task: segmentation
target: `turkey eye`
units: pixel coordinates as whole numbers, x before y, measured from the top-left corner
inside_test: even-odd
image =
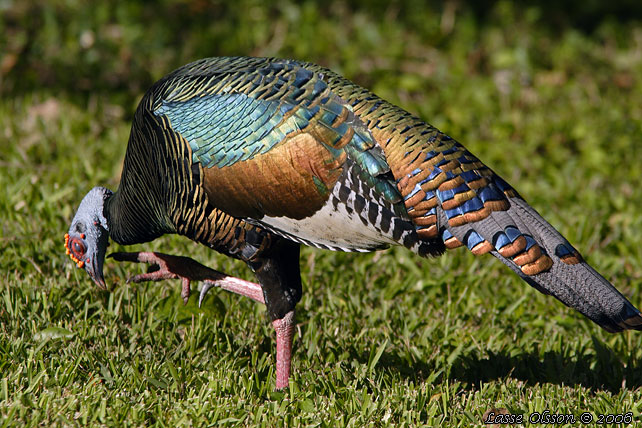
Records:
[[[71,246],[72,250],[75,254],[79,256],[84,254],[86,250],[84,244],[80,241],[76,239],[72,241],[72,245]]]

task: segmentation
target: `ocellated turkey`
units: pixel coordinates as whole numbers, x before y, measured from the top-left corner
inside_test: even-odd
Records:
[[[490,253],[542,293],[549,294],[577,310],[610,332],[642,328],[641,313],[580,256],[579,252],[526,202],[513,188],[456,141],[411,114],[325,68],[310,63],[272,58],[225,57],[204,59],[179,68],[153,85],[143,98],[135,114],[119,188],[115,193],[103,187],[93,188],[81,202],[64,242],[72,259],[100,286],[105,286],[102,269],[109,238],[124,245],[146,242],[168,233],[177,233],[248,264],[258,279],[257,284],[226,276],[186,258],[157,253],[116,253],[116,260],[141,261],[159,265],[156,271],[134,276],[133,281],[183,278],[183,298],[189,298],[190,281],[204,280],[200,300],[210,287],[218,286],[265,303],[277,333],[277,388],[288,386],[295,306],[303,294],[298,261],[300,244],[331,250],[350,251],[372,251],[399,244],[421,256],[437,256],[451,248],[465,246],[475,254]]]

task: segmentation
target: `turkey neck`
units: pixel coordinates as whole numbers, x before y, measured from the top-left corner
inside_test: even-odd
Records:
[[[174,232],[162,213],[159,205],[150,204],[149,199],[139,194],[131,195],[121,181],[121,186],[105,203],[104,213],[108,224],[110,237],[116,242],[122,245],[129,245],[151,241],[166,233]]]
[[[119,189],[105,203],[105,216],[108,222],[110,235],[113,240],[124,245],[128,245],[150,241],[166,233],[174,233],[175,229],[168,213],[167,197],[162,196],[173,194],[167,190],[168,185],[167,181],[171,171],[169,167],[166,141],[163,134],[165,130],[160,127],[149,110],[150,97],[146,97],[137,110],[131,132],[124,161]]]

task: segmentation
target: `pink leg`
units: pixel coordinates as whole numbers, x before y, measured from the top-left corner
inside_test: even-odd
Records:
[[[293,309],[282,318],[273,321],[273,325],[276,332],[277,341],[276,372],[276,389],[282,389],[289,386],[289,381],[291,365],[292,342],[295,328],[295,322],[294,317],[295,313]]]
[[[232,292],[250,298],[259,303],[265,304],[263,293],[261,286],[258,284],[250,282],[234,277],[228,276],[219,279],[205,280],[199,296],[199,308],[201,305],[204,297],[211,287],[219,287],[224,290]]]
[[[181,296],[186,304],[191,294],[191,281],[205,281],[199,300],[199,306],[207,291],[212,287],[217,286],[228,291],[248,297],[260,303],[264,303],[262,288],[259,284],[254,283],[230,276],[205,266],[188,257],[176,256],[154,252],[141,252],[135,253],[119,252],[108,255],[118,261],[142,262],[158,266],[158,270],[151,272],[136,275],[128,279],[127,282],[159,281],[165,279],[182,279],[182,285]]]
[[[161,253],[151,252],[128,253],[120,252],[108,255],[118,261],[142,262],[158,266],[158,270],[133,276],[126,281],[129,282],[156,281],[166,279],[182,279],[182,285],[181,295],[186,304],[191,292],[190,281],[204,281],[199,298],[199,307],[208,290],[215,286],[231,292],[248,297],[260,303],[265,303],[262,289],[260,285],[221,273],[205,266],[187,257],[169,255]],[[291,365],[292,344],[295,326],[294,309],[281,318],[273,321],[273,326],[276,332],[277,344],[276,369],[276,389],[288,388]]]

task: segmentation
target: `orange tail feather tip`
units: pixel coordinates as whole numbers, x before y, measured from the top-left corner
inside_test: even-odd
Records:
[[[531,248],[515,256],[513,260],[517,265],[522,266],[533,262],[537,260],[542,254],[539,245],[533,245]]]
[[[413,196],[405,200],[405,203],[406,207],[411,207],[424,200],[426,196],[426,194],[423,190],[419,190],[421,191],[416,192]]]
[[[567,264],[572,265],[579,263],[582,261],[582,257],[579,253],[575,252],[576,253],[570,254],[561,258],[561,261]]]
[[[523,273],[530,276],[538,274],[543,272],[547,270],[552,267],[553,263],[552,259],[548,256],[544,254],[534,262],[525,265],[521,267]]]
[[[516,255],[521,252],[526,248],[527,244],[526,240],[523,236],[519,236],[515,241],[510,244],[506,245],[497,251],[504,257],[511,257]]]
[[[457,248],[464,245],[455,237],[453,236],[447,239],[446,239],[444,243],[447,249],[452,249]]]
[[[474,255],[479,255],[488,253],[494,249],[495,248],[491,245],[489,241],[484,240],[472,248],[471,251]]]

